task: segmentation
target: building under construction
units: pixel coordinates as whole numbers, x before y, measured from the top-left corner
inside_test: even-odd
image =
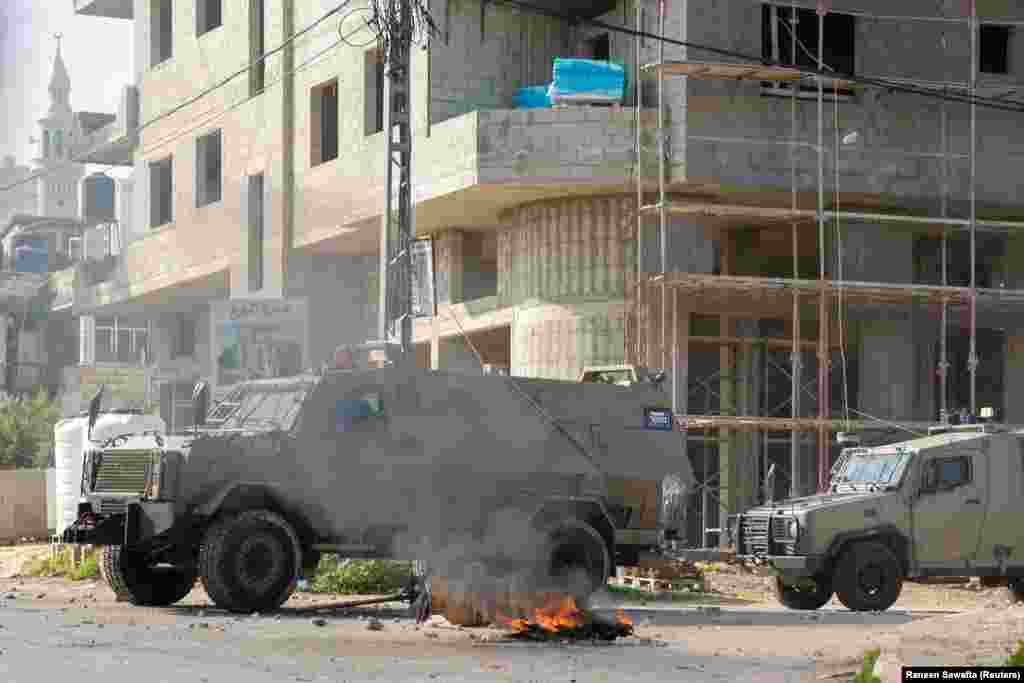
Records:
[[[692,495],[686,540],[692,545],[714,545],[719,517],[755,502],[763,474],[775,464],[777,494],[812,492],[828,472],[838,431],[860,431],[868,438],[895,440],[948,412],[992,407],[998,420],[1024,424],[1024,405],[1012,392],[1024,385],[1024,362],[1013,352],[1024,340],[1024,268],[1014,263],[1024,219],[1014,168],[1024,157],[1018,125],[1024,106],[1015,99],[1024,71],[1024,7],[1005,1],[866,0],[517,2],[510,0],[434,0],[428,5],[439,30],[412,51],[408,103],[412,136],[412,218],[417,238],[430,238],[436,304],[414,322],[413,338],[423,365],[479,373],[481,361],[523,376],[576,380],[584,367],[631,363],[666,371],[680,425],[680,457],[688,457],[702,484]],[[337,344],[375,338],[379,290],[375,276],[385,195],[385,68],[356,1],[322,22],[338,0],[153,0],[75,0],[76,11],[135,22],[138,105],[108,142],[92,139],[89,157],[135,166],[137,211],[123,231],[127,246],[108,282],[85,283],[75,295],[75,316],[149,316],[152,374],[177,387],[204,378],[221,391],[240,375],[224,359],[250,356],[244,332],[228,353],[221,337],[219,301],[303,299],[285,324],[304,368],[325,362]],[[551,82],[554,59],[570,57],[624,64],[627,85],[619,103],[516,108],[518,90]]]

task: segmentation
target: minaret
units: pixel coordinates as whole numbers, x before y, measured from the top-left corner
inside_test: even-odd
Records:
[[[39,177],[37,213],[42,216],[53,217],[77,217],[79,213],[79,184],[85,173],[85,165],[72,162],[70,152],[76,134],[75,119],[70,103],[71,81],[61,53],[62,34],[56,34],[57,47],[48,89],[50,97],[50,106],[46,116],[38,121],[41,129],[40,152],[35,161],[43,175]]]

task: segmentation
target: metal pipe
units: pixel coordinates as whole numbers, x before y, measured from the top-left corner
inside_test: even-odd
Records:
[[[940,346],[939,373],[940,377],[940,416],[944,417],[948,415],[948,351],[947,346],[948,324],[948,305],[944,300],[941,311]],[[944,159],[942,165],[942,174],[943,180],[941,202],[941,209],[944,219],[948,212],[949,171],[948,160]],[[948,286],[948,230],[943,228],[941,261],[942,275],[942,286]],[[941,124],[942,146],[945,152],[948,148],[948,105],[943,101],[941,109]]]
[[[942,217],[916,216],[852,211],[840,211],[828,210],[823,212],[825,220],[830,220],[836,218],[854,220],[863,220],[883,222],[887,222],[959,226],[970,228],[972,224],[971,219],[961,219]],[[1017,230],[1024,230],[1024,221],[980,220],[975,220],[972,225],[983,228],[1007,228]]]
[[[818,89],[818,191],[819,259],[820,279],[823,284],[826,276],[825,265],[824,174],[824,80],[820,73],[824,68],[824,9],[818,8],[818,67],[819,73],[817,77]],[[828,321],[827,294],[823,286],[819,302],[819,344],[818,391],[819,417],[823,420],[827,418],[829,413],[828,384],[828,349],[827,345]],[[828,465],[826,461],[828,452],[827,432],[823,428],[819,430],[817,490],[821,491],[823,472],[827,473]]]
[[[976,281],[976,194],[977,106],[974,98],[977,86],[978,64],[978,42],[979,34],[976,0],[971,0],[971,26],[970,103],[970,258],[971,267],[970,280],[971,295],[970,318],[970,347],[969,360],[970,382],[970,407],[971,415],[977,415],[977,338],[976,300],[977,296]]]
[[[791,414],[794,419],[801,417],[801,375],[802,357],[800,341],[801,333],[801,320],[799,304],[799,292],[794,291],[793,298],[791,363],[792,367],[791,386]],[[797,86],[794,82],[791,86],[790,104],[791,108],[791,130],[790,151],[791,173],[791,209],[796,212],[798,205],[796,155],[798,130],[797,119]],[[800,463],[801,435],[796,431],[792,431],[790,438],[790,493],[793,498],[800,496]],[[793,261],[793,278],[799,280],[799,237],[798,224],[795,220],[792,225]],[[796,35],[796,3],[792,2],[790,8],[791,35]],[[796,40],[791,40],[791,63],[795,64],[797,57]]]
[[[642,106],[643,102],[642,61],[642,53],[641,38],[636,36],[635,41],[635,115],[636,137],[635,147],[636,151],[637,199],[636,254],[636,285],[634,295],[634,322],[633,357],[635,363],[647,365],[641,353],[644,321],[642,290],[643,266],[643,214],[641,210],[644,204],[643,197],[643,178],[642,159],[643,155],[642,136]],[[637,33],[643,33],[643,10],[642,3],[636,3]]]
[[[666,135],[665,126],[665,82],[664,69],[658,68],[658,125],[659,167],[659,203],[661,207],[659,211],[660,243],[660,259],[661,275],[666,275],[668,268],[668,259],[666,195],[666,179],[667,167],[666,160],[667,150],[665,142]],[[662,286],[661,344],[662,368],[667,365],[665,356],[668,350],[667,344],[668,299],[666,287]],[[665,35],[666,16],[666,7],[665,0],[659,0],[659,35]],[[665,64],[665,41],[661,40],[659,46],[659,65]]]

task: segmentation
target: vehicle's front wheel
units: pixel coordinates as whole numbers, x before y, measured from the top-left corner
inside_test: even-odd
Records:
[[[148,566],[140,556],[125,551],[119,546],[104,546],[100,559],[101,575],[119,599],[125,599],[138,606],[148,606],[161,607],[170,605],[178,602],[190,593],[196,582],[196,570],[189,568]]]
[[[302,551],[298,536],[287,521],[277,514],[266,510],[251,510],[227,517],[215,522],[205,535],[200,552],[200,574],[207,593],[217,606],[235,612],[269,611],[277,608],[287,601],[296,588],[298,575],[302,567]]]
[[[816,610],[827,604],[831,598],[833,593],[831,581],[821,577],[814,579],[808,579],[803,582],[787,582],[781,577],[776,577],[774,586],[777,599],[781,604],[790,609],[799,610]]]
[[[884,611],[895,603],[902,590],[903,573],[899,560],[891,550],[883,544],[875,542],[862,542],[849,547],[840,557],[834,579],[836,594],[842,604],[853,611]]]

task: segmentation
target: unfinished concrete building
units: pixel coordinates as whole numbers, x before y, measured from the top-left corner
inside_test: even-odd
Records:
[[[705,485],[693,494],[686,538],[692,545],[714,544],[719,516],[754,503],[766,467],[777,464],[777,492],[812,492],[829,463],[837,430],[866,428],[889,440],[936,419],[940,409],[992,407],[1003,422],[1024,423],[1014,392],[1024,368],[1014,352],[1024,338],[1015,317],[1024,273],[1012,258],[1019,251],[1016,161],[1022,152],[1012,97],[1024,67],[1020,32],[1024,10],[1008,2],[979,3],[975,17],[959,1],[907,0],[896,9],[878,0],[815,2],[534,2],[558,12],[602,20],[604,27],[570,22],[510,4],[480,0],[434,0],[430,5],[441,32],[413,54],[412,92],[416,232],[432,239],[437,313],[414,324],[421,361],[435,368],[480,372],[480,360],[518,375],[574,380],[585,366],[631,363],[675,371],[675,409],[688,429],[679,449]],[[305,368],[326,361],[335,345],[375,337],[377,249],[384,198],[383,68],[358,13],[342,12],[317,25],[337,0],[75,0],[78,12],[135,21],[141,129],[132,129],[106,147],[137,135],[125,160],[136,168],[136,210],[118,273],[75,296],[81,315],[135,314],[150,319],[158,376],[184,384],[201,377],[228,388],[238,373],[223,372],[217,302],[304,301],[295,318],[273,324],[303,330],[295,351]],[[549,82],[555,57],[610,59],[627,65],[629,89],[621,106],[515,110],[517,88]],[[807,76],[817,65],[861,80]],[[749,55],[752,61],[699,50],[693,44]],[[628,33],[637,30],[691,43],[689,47]],[[756,68],[761,57],[804,69]],[[249,63],[244,76],[213,87]]]

